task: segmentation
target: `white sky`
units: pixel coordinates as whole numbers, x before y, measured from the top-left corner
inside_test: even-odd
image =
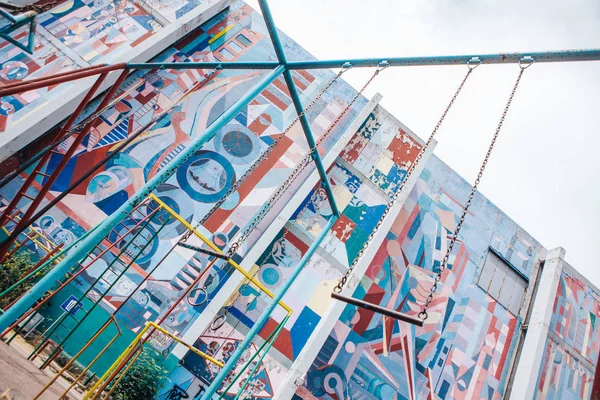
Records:
[[[594,117],[600,117],[600,61],[583,63],[536,64],[526,71],[480,186],[480,191],[547,248],[565,247],[567,261],[600,288],[600,264],[597,258],[600,239],[600,131]],[[278,27],[319,59],[325,59],[473,54],[591,48],[600,48],[600,0],[421,0],[417,1],[349,0],[271,0],[269,4]],[[474,179],[518,72],[517,65],[483,65],[474,72],[438,134],[437,155],[470,182]],[[365,93],[370,99],[377,91],[383,95],[382,105],[422,138],[428,136],[464,74],[466,67],[403,67],[386,69]],[[361,87],[373,71],[357,69],[344,74],[344,78],[356,88]],[[248,0],[248,4],[259,10],[256,0]]]

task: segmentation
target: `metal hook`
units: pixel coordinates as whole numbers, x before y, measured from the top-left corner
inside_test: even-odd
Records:
[[[342,66],[342,71],[345,71],[353,67],[353,65],[349,62],[345,62]]]
[[[529,56],[524,56],[523,58],[519,59],[518,63],[520,68],[523,70],[529,67],[534,64],[535,60],[533,57]],[[527,63],[527,65],[524,65],[524,63]]]
[[[384,60],[380,62],[377,67],[377,72],[379,72],[390,66],[390,63],[386,60]]]
[[[473,70],[482,64],[482,60],[478,57],[472,57],[467,63],[468,68],[472,70]]]
[[[224,324],[226,320],[226,318],[224,314],[219,316],[211,323],[210,329],[211,327],[211,330],[215,331],[222,327]]]
[[[200,306],[206,303],[208,298],[208,295],[206,289],[202,287],[196,287],[190,291],[187,297],[187,301],[191,306],[195,307]],[[194,293],[198,292],[199,291],[200,291],[204,293],[204,298],[198,303],[194,303],[191,298],[194,297]]]

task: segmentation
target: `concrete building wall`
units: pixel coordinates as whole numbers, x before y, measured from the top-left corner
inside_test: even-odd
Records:
[[[529,399],[590,399],[600,348],[600,337],[597,319],[600,315],[600,292],[564,260],[565,252],[561,247],[550,251],[544,265],[539,294],[536,298],[531,319],[528,326],[523,351],[520,355],[515,377],[514,389],[511,394],[510,400]]]
[[[434,297],[425,326],[420,329],[405,323],[385,322],[380,315],[348,305],[333,327],[295,395],[304,399],[321,398],[430,399],[502,399],[522,320],[521,311],[515,316],[477,284],[480,271],[490,249],[495,249],[526,277],[530,276],[537,259],[546,253],[542,246],[484,197],[477,195],[442,279],[443,286]],[[433,282],[433,276],[441,261],[470,187],[466,182],[436,157],[432,157],[370,264],[353,296],[415,315],[419,312]]]
[[[260,71],[219,71],[209,79],[203,78],[213,71],[160,69],[156,71],[139,71],[126,80],[120,91],[129,91],[127,96],[103,114],[51,189],[49,198],[64,190],[93,164],[104,157],[129,135],[161,114],[166,113],[150,130],[139,137],[38,221],[38,227],[58,244],[68,245],[115,210],[240,97],[265,75]],[[297,116],[281,77],[260,95],[168,181],[157,189],[156,195],[194,225],[209,212],[215,203]],[[116,286],[108,292],[102,307],[111,312],[121,305],[123,309],[117,315],[123,326],[135,332],[148,320],[155,320],[197,275],[208,262],[208,257],[180,247],[168,253],[185,231],[179,223],[172,223],[152,242]],[[262,18],[247,5],[237,3],[162,52],[154,61],[273,60],[274,54]],[[281,185],[307,152],[308,146],[300,125],[296,124],[273,150],[268,159],[258,167],[220,209],[215,212],[200,229],[218,245],[224,247],[248,224],[266,200]],[[349,131],[350,136],[366,116],[359,114],[368,102],[361,97],[330,131],[330,127],[357,92],[340,79],[307,114],[317,140],[328,131],[318,150],[331,165],[343,147],[341,137],[357,117],[359,124]],[[208,282],[207,301],[197,307],[188,306],[178,309],[165,325],[179,335],[184,335],[226,284],[234,271],[219,263],[200,284]],[[316,184],[312,163],[292,185],[240,249],[240,254],[246,254],[259,239],[265,240],[261,252],[279,230],[267,231],[277,216],[305,180]],[[335,75],[332,71],[299,71],[293,73],[304,103],[308,104]],[[78,278],[73,286],[76,291],[86,291],[118,253],[118,245],[116,251],[105,255]],[[305,59],[313,57],[285,36],[283,40],[290,58]],[[4,204],[12,198],[26,177],[24,173],[0,191]],[[118,235],[137,221],[134,215],[107,238],[107,243],[118,242]],[[62,154],[53,154],[45,172],[49,174],[62,158]],[[146,276],[147,280],[126,303],[122,302]],[[58,303],[52,305],[56,312],[48,312],[47,324],[60,312]],[[88,337],[75,334],[74,343],[84,343]],[[257,260],[245,257],[248,270]],[[39,181],[29,189],[30,196],[38,189]],[[26,197],[19,207],[25,208],[29,201]]]
[[[294,311],[270,353],[252,379],[246,394],[262,398],[281,397],[289,390],[289,369],[295,361],[308,358],[299,356],[309,350],[306,346],[314,346],[313,338],[322,334],[320,327],[332,320],[332,308],[342,309],[330,297],[331,291],[363,245],[395,192],[405,177],[407,168],[414,160],[422,145],[419,139],[381,107],[377,105],[353,134],[328,172],[342,216],[283,299]],[[304,197],[289,221],[258,259],[256,270],[258,280],[271,291],[276,292],[331,216],[332,212],[326,201],[318,196],[318,185]],[[195,342],[197,346],[217,358],[227,360],[230,352],[262,313],[270,299],[253,286],[243,284],[235,289],[227,303],[230,307],[231,317],[223,327],[213,332],[207,325]],[[186,389],[191,397],[197,394],[199,382],[212,379],[216,373],[201,358],[188,354],[184,359],[183,368],[176,368],[169,378],[173,385]],[[284,310],[280,309],[273,314],[260,334],[259,344],[270,335],[285,316]],[[233,396],[238,392],[238,382],[226,393]],[[387,231],[381,230],[374,244],[382,241]],[[162,393],[167,394],[174,386],[166,386]],[[225,379],[222,388],[226,388],[231,381]],[[393,212],[387,219],[388,224],[393,221]],[[408,194],[413,179],[403,194]],[[240,368],[245,361],[246,357],[237,364]],[[399,212],[401,203],[392,211]],[[366,254],[367,263],[372,254]]]

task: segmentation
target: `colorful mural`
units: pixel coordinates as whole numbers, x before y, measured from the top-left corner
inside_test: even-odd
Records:
[[[600,316],[600,294],[586,281],[576,273],[571,271],[571,266],[565,266],[560,275],[549,328],[549,336],[547,340],[538,377],[535,399],[590,399],[594,376],[600,350],[600,337],[597,320]]]
[[[34,54],[30,55],[5,41],[0,39],[0,83],[13,83],[17,81],[38,78],[103,62],[114,58],[116,52],[122,55],[131,54],[132,50],[152,37],[156,32],[200,6],[206,8],[219,0],[162,1],[157,4],[120,0],[114,2],[89,0],[68,0],[39,15],[37,19]],[[0,105],[0,132],[4,132],[31,113],[36,107],[55,99],[73,87],[73,82],[30,91],[25,93],[2,98]],[[13,34],[14,38],[22,42],[27,40],[28,27],[22,27]]]
[[[355,398],[442,399],[501,399],[511,357],[515,347],[520,318],[512,314],[476,285],[478,271],[490,246],[496,248],[525,274],[530,274],[536,253],[541,246],[483,197],[477,196],[442,278],[442,286],[430,306],[428,319],[422,328],[386,319],[380,315],[351,306],[346,306],[306,376],[304,386],[297,391],[297,396],[306,399],[315,397],[337,399]],[[466,197],[470,189],[467,183],[437,158],[432,157],[365,273],[353,296],[416,316],[422,307],[460,214],[461,204],[457,199]],[[373,170],[368,170],[373,181],[384,181]]]
[[[570,351],[548,338],[546,344],[544,353],[541,365],[540,374],[534,399],[540,400],[551,399],[571,400],[586,399],[590,399],[594,377],[594,372],[585,367]]]
[[[589,284],[572,274],[568,270],[564,270],[561,275],[554,304],[550,327],[551,332],[555,334],[574,350],[595,365],[600,351],[600,322],[596,322],[600,315],[600,295],[591,288]]]
[[[126,80],[121,90],[125,97],[101,115],[51,189],[51,196],[64,190],[92,164],[103,158],[124,140],[150,123],[156,124],[134,140],[100,170],[67,195],[47,217],[53,219],[47,226],[61,226],[61,221],[74,221],[77,235],[97,224],[114,211],[179,153],[242,95],[263,78],[265,72],[255,71],[161,70],[141,71]],[[185,162],[173,176],[154,192],[158,197],[195,226],[219,199],[297,116],[283,80],[279,78],[256,98],[195,155]],[[109,313],[120,307],[118,316],[128,328],[137,332],[146,320],[156,319],[180,294],[208,263],[208,257],[180,247],[174,248],[184,231],[180,223],[172,222],[163,229],[107,295],[102,304]],[[247,5],[239,3],[208,22],[162,53],[155,61],[199,61],[272,59],[274,55],[262,18]],[[249,223],[264,202],[286,178],[309,149],[299,123],[282,139],[269,156],[204,224],[213,241],[222,248]],[[314,106],[307,115],[317,139],[328,132],[318,150],[325,155],[367,102],[361,97],[332,130],[327,130],[357,92],[340,79]],[[202,305],[194,306],[185,302],[164,325],[180,336],[223,285],[232,270],[219,262],[200,283],[207,288]],[[306,105],[336,75],[330,71],[298,71],[292,74]],[[120,251],[116,250],[106,254],[81,275],[75,284],[79,290],[85,290],[104,272]],[[284,199],[275,205],[263,222],[268,225],[314,166],[310,166],[292,186]],[[135,213],[107,238],[103,246],[120,241],[119,235],[144,217]],[[292,57],[313,58],[287,37],[282,38]],[[45,173],[50,173],[62,158],[62,154],[53,154]],[[16,182],[2,189],[3,196],[10,199],[18,186]],[[135,241],[147,241],[158,228],[153,222],[146,233]],[[241,255],[248,250],[258,236],[255,232],[240,250]]]
[[[414,136],[408,133],[380,107],[376,107],[360,127],[330,169],[328,173],[338,207],[343,214],[324,241],[322,246],[311,259],[282,300],[295,311],[287,322],[269,354],[275,359],[271,363],[277,366],[269,375],[269,382],[276,390],[329,306],[331,290],[355,256],[382,215],[389,198],[388,194],[404,179],[408,167],[418,154],[420,146]],[[282,285],[315,238],[322,232],[332,214],[331,208],[318,185],[304,200],[290,220],[259,259],[254,272],[261,283],[274,293]],[[230,315],[234,328],[229,334],[241,335],[251,327],[271,300],[252,285],[241,285],[228,303]],[[259,336],[265,340],[285,318],[285,312],[279,308],[271,316]],[[367,177],[359,172],[366,165],[376,165]],[[214,335],[209,327],[199,338],[204,341]],[[367,150],[373,144],[379,151]],[[176,370],[175,375],[182,373]]]

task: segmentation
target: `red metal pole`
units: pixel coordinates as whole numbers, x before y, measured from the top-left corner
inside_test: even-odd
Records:
[[[15,230],[29,223],[30,218],[36,210],[73,155],[84,138],[93,125],[98,120],[99,116],[87,122],[81,132],[72,143],[67,151],[63,156],[57,167],[53,171],[35,198],[29,206],[20,220],[16,225]],[[71,127],[104,81],[109,72],[103,72],[86,95],[76,110],[70,117],[57,136],[58,141]],[[122,83],[127,77],[129,70],[125,68],[115,83],[106,94],[96,109],[100,110],[108,104]],[[5,211],[4,217],[14,209],[22,197],[23,193],[23,188],[17,194]],[[10,240],[0,247],[0,259],[4,259],[3,255],[8,251],[13,242]],[[32,172],[23,186],[25,190],[31,185],[37,174]],[[41,160],[36,167],[36,173],[38,168],[42,168],[49,158],[52,153],[48,153],[48,155]],[[2,226],[3,218],[0,218],[0,226]]]
[[[45,87],[59,84],[92,76],[119,70],[126,68],[126,63],[120,63],[115,65],[103,66],[89,70],[81,71],[71,71],[67,74],[58,76],[51,76],[36,82],[25,81],[8,88],[4,87],[0,88],[0,97],[8,96]]]
[[[75,73],[88,71],[97,69],[102,67],[106,67],[108,65],[104,64],[105,65],[99,65],[87,67],[55,74],[48,76],[16,82],[7,84],[2,86],[2,89],[6,89],[20,86],[26,83],[37,83],[45,81],[50,79],[62,77],[71,75]]]
[[[40,308],[58,292],[70,283],[97,260],[116,246],[120,239],[139,227],[148,218],[144,218],[137,223],[127,231],[117,240],[105,249],[96,257],[91,260],[84,266],[82,265],[79,271],[78,271],[70,277],[48,296],[42,300],[19,318],[0,335],[0,340],[9,332],[25,319]],[[135,207],[132,213],[136,211],[140,207],[146,203],[142,202]]]

